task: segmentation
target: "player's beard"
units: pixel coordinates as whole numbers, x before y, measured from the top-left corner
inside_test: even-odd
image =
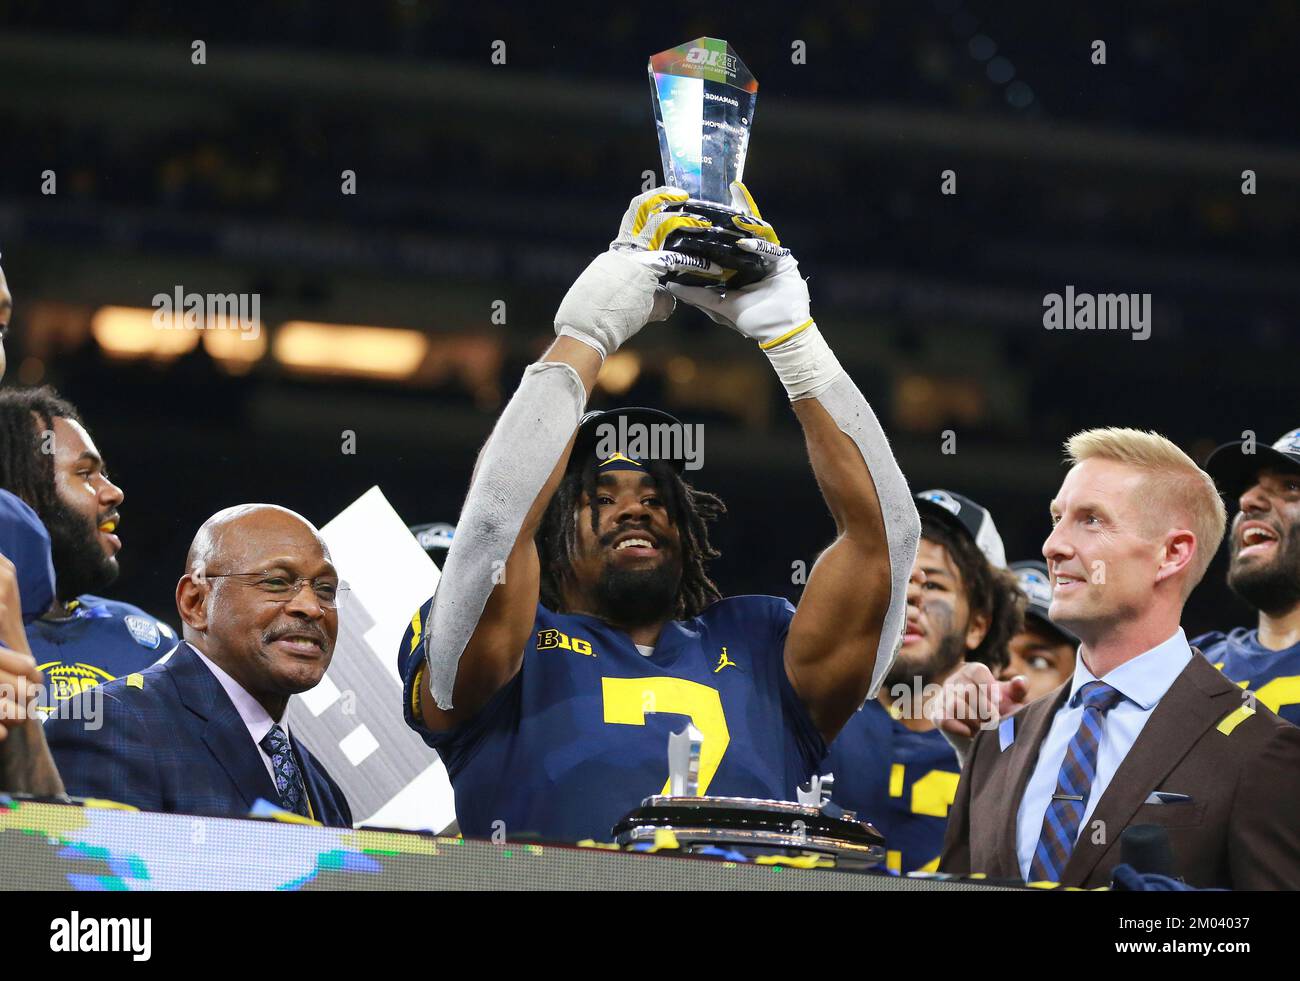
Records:
[[[595,596],[602,618],[621,626],[639,626],[661,622],[672,618],[676,610],[678,593],[682,574],[680,562],[670,555],[654,567],[646,569],[623,569],[610,564],[605,565],[595,587]]]
[[[98,536],[98,527],[94,521],[77,512],[59,500],[42,518],[50,537],[58,597],[62,600],[68,600],[84,593],[99,591],[114,582],[119,574],[119,567],[115,558],[105,554]]]
[[[911,687],[918,679],[922,686],[950,671],[962,662],[965,656],[964,631],[955,630],[950,619],[945,618],[941,624],[936,610],[927,610],[927,620],[932,627],[946,627],[945,631],[931,650],[923,654],[909,655],[905,648],[901,648],[886,677],[885,689],[891,691],[897,686]]]
[[[1300,603],[1300,523],[1287,528],[1277,545],[1273,559],[1268,562],[1239,562],[1235,553],[1230,563],[1227,580],[1230,589],[1253,607],[1270,615],[1282,615]]]

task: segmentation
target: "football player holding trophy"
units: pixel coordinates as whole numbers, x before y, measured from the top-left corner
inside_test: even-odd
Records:
[[[870,850],[878,837],[865,826],[820,811],[816,784],[805,804],[792,803],[841,727],[881,683],[901,636],[920,526],[916,506],[875,415],[815,324],[799,266],[740,182],[757,85],[726,42],[703,38],[650,59],[666,184],[633,198],[610,249],[591,262],[558,306],[555,343],[525,373],[479,458],[436,593],[414,616],[400,652],[406,719],[447,764],[461,829],[468,837],[532,832],[560,842],[617,837],[628,842],[656,822],[655,803],[701,802],[697,812],[756,813],[763,801],[789,802],[745,823],[767,827],[777,840],[830,835],[837,820],[854,827],[859,850]],[[651,321],[667,319],[679,299],[752,342],[769,359],[803,429],[812,466],[838,533],[814,565],[797,608],[776,596],[724,597],[708,575],[708,525],[725,510],[718,498],[682,480],[682,460],[608,447],[601,428],[681,424],[658,410],[622,409],[583,415],[603,361]]]

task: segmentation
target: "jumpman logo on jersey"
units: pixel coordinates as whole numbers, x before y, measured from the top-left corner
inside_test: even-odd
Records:
[[[727,649],[724,645],[721,650],[721,653],[718,665],[714,669],[713,673],[719,673],[724,667],[731,666],[737,666],[736,662],[732,661],[727,654]]]

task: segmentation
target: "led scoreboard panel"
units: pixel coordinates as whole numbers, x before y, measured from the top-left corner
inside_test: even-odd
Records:
[[[0,890],[409,890],[432,889],[914,890],[990,889],[991,885],[911,879],[843,871],[725,861],[668,854],[632,853],[608,849],[464,840],[409,832],[327,828],[260,820],[208,818],[20,801],[0,796]]]

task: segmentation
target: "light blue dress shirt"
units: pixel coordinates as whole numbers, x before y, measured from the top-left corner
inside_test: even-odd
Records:
[[[1097,768],[1080,826],[1080,835],[1088,829],[1088,821],[1115,773],[1137,739],[1156,706],[1194,655],[1181,628],[1170,639],[1117,667],[1098,680],[1087,667],[1082,656],[1078,656],[1068,698],[1055,715],[1020,803],[1017,821],[1017,852],[1022,878],[1028,880],[1033,855],[1041,835],[1043,821],[1069,745],[1081,723],[1083,711],[1078,693],[1087,682],[1102,680],[1125,696],[1106,714],[1097,757]]]

